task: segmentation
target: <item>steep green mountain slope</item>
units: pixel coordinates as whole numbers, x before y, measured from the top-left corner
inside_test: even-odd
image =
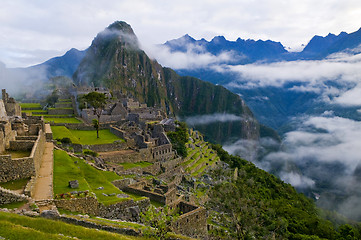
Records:
[[[184,119],[191,116],[198,116],[201,122],[203,115],[222,114],[232,115],[237,120],[224,119],[220,121],[216,118],[207,124],[197,123],[195,127],[205,133],[209,140],[220,142],[228,141],[232,138],[236,139],[243,138],[257,140],[260,136],[259,123],[254,118],[252,113],[240,97],[220,86],[216,86],[191,77],[181,77],[172,70],[161,66],[155,60],[151,60],[139,47],[138,40],[129,24],[123,22],[115,22],[96,36],[73,77],[76,84],[81,85],[90,85],[107,87],[113,91],[120,91],[137,99],[141,102],[146,102],[148,106],[155,106],[163,108],[168,114],[179,116]]]

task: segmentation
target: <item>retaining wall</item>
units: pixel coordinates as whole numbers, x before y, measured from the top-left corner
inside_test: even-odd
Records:
[[[41,129],[36,141],[32,143],[33,147],[31,153],[29,157],[12,159],[10,155],[0,155],[0,182],[6,182],[19,179],[28,178],[35,176],[40,167],[41,161],[45,146],[45,136]],[[16,148],[17,151],[21,149]]]
[[[205,208],[190,204],[183,201],[179,201],[172,206],[178,208],[180,213],[184,214],[180,215],[176,222],[172,224],[173,231],[180,234],[193,237],[202,237],[202,238],[206,237],[208,233],[207,230],[207,212]]]
[[[74,114],[74,110],[71,108],[57,108],[53,109],[49,108],[48,110],[48,114],[51,115],[70,115]]]
[[[27,200],[27,198],[26,196],[22,194],[18,194],[14,192],[4,188],[0,187],[0,205],[5,204]]]

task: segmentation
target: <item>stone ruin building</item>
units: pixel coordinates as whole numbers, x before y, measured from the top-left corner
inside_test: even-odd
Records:
[[[112,99],[106,106],[101,115],[100,120],[101,123],[110,122],[125,120],[132,120],[133,115],[138,115],[140,120],[148,121],[152,121],[156,120],[159,121],[167,117],[165,112],[159,108],[153,107],[147,107],[147,104],[139,102],[130,97],[127,97],[121,94],[117,94],[116,99]],[[110,97],[112,96],[111,93],[104,88],[94,88],[89,87],[85,88],[79,88],[76,95],[86,94],[92,91],[96,91],[100,93],[103,93]],[[80,113],[81,116],[87,123],[91,123],[93,119],[97,118],[92,109],[85,107]]]
[[[0,182],[6,182],[26,178],[30,178],[24,192],[28,197],[32,197],[35,184],[35,180],[41,164],[41,160],[45,149],[45,141],[52,141],[52,136],[50,126],[44,124],[42,117],[21,115],[21,107],[14,99],[9,97],[4,88],[2,91],[2,98],[0,101],[0,112],[1,116],[0,127]],[[27,197],[12,192],[6,189],[0,188],[0,204],[4,204],[23,200]],[[28,156],[22,157],[12,157],[13,153],[18,151],[25,152],[29,152]]]

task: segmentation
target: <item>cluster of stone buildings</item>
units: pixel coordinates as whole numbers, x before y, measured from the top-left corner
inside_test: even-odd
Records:
[[[25,194],[31,197],[34,189],[36,176],[39,170],[41,164],[41,160],[43,155],[46,141],[52,141],[52,136],[51,131],[49,126],[45,126],[42,117],[21,115],[21,108],[12,97],[11,99],[3,88],[2,93],[2,98],[0,101],[0,111],[1,115],[0,128],[0,182],[6,182],[14,180],[29,178],[30,180],[25,189]],[[0,189],[0,203],[8,203],[12,201],[21,199],[14,193]],[[22,152],[22,157],[17,157],[16,153]]]
[[[156,120],[159,121],[166,118],[166,114],[159,108],[152,107],[148,107],[146,103],[140,103],[132,98],[118,93],[115,99],[111,94],[111,93],[104,88],[94,88],[88,87],[86,88],[79,88],[77,91],[77,95],[80,96],[88,93],[92,91],[96,91],[104,94],[109,97],[109,101],[102,113],[100,120],[101,123],[118,121],[125,120],[132,120],[135,118],[145,121],[152,121]],[[98,118],[94,114],[93,109],[85,103],[85,108],[81,110],[80,115],[87,123],[91,123],[92,119]]]
[[[182,182],[185,172],[181,165],[184,159],[178,156],[165,132],[175,130],[175,124],[173,119],[167,119],[166,114],[159,109],[151,108],[132,99],[123,97],[113,100],[108,104],[101,117],[102,127],[107,128],[114,134],[125,140],[125,142],[90,146],[75,146],[71,148],[81,150],[87,148],[99,153],[99,157],[93,158],[89,156],[84,157],[95,161],[88,162],[96,168],[109,171],[113,171],[120,175],[135,175],[135,178],[127,178],[114,181],[114,185],[123,191],[147,197],[147,200],[137,202],[132,200],[120,202],[109,206],[105,206],[97,202],[96,198],[89,196],[85,198],[50,200],[59,207],[73,211],[96,215],[104,217],[135,221],[139,221],[139,211],[143,211],[153,201],[169,206],[179,211],[179,217],[173,225],[174,232],[190,236],[207,236],[207,213],[205,209],[185,200],[185,196],[179,191],[178,186]],[[9,97],[4,89],[3,96],[0,102],[0,155],[0,178],[0,182],[5,182],[13,180],[27,178],[31,179],[26,187],[25,194],[32,196],[35,179],[41,163],[45,142],[53,140],[49,125],[44,124],[42,117],[21,115],[21,109],[14,99]],[[17,198],[6,190],[0,188],[0,204],[10,202]],[[144,161],[152,164],[146,167],[138,167],[125,170],[120,163],[138,163]],[[87,123],[91,122],[95,117],[90,109],[82,109],[81,116]],[[11,157],[11,151],[29,151],[29,156],[15,159]],[[92,129],[92,127],[83,123],[65,126],[75,129]],[[95,89],[91,88],[78,91],[83,94]],[[109,94],[106,89],[97,89],[105,94]]]

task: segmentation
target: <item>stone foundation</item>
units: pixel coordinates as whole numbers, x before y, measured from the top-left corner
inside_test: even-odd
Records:
[[[27,198],[26,196],[22,194],[18,194],[7,189],[0,187],[0,205],[5,204],[16,202],[20,202],[26,200],[27,200]]]
[[[207,212],[205,208],[201,207],[182,201],[178,201],[171,205],[172,208],[177,208],[177,209],[181,215],[179,217],[176,222],[172,224],[173,232],[192,237],[202,237],[202,238],[206,237],[208,233],[207,230]]]

